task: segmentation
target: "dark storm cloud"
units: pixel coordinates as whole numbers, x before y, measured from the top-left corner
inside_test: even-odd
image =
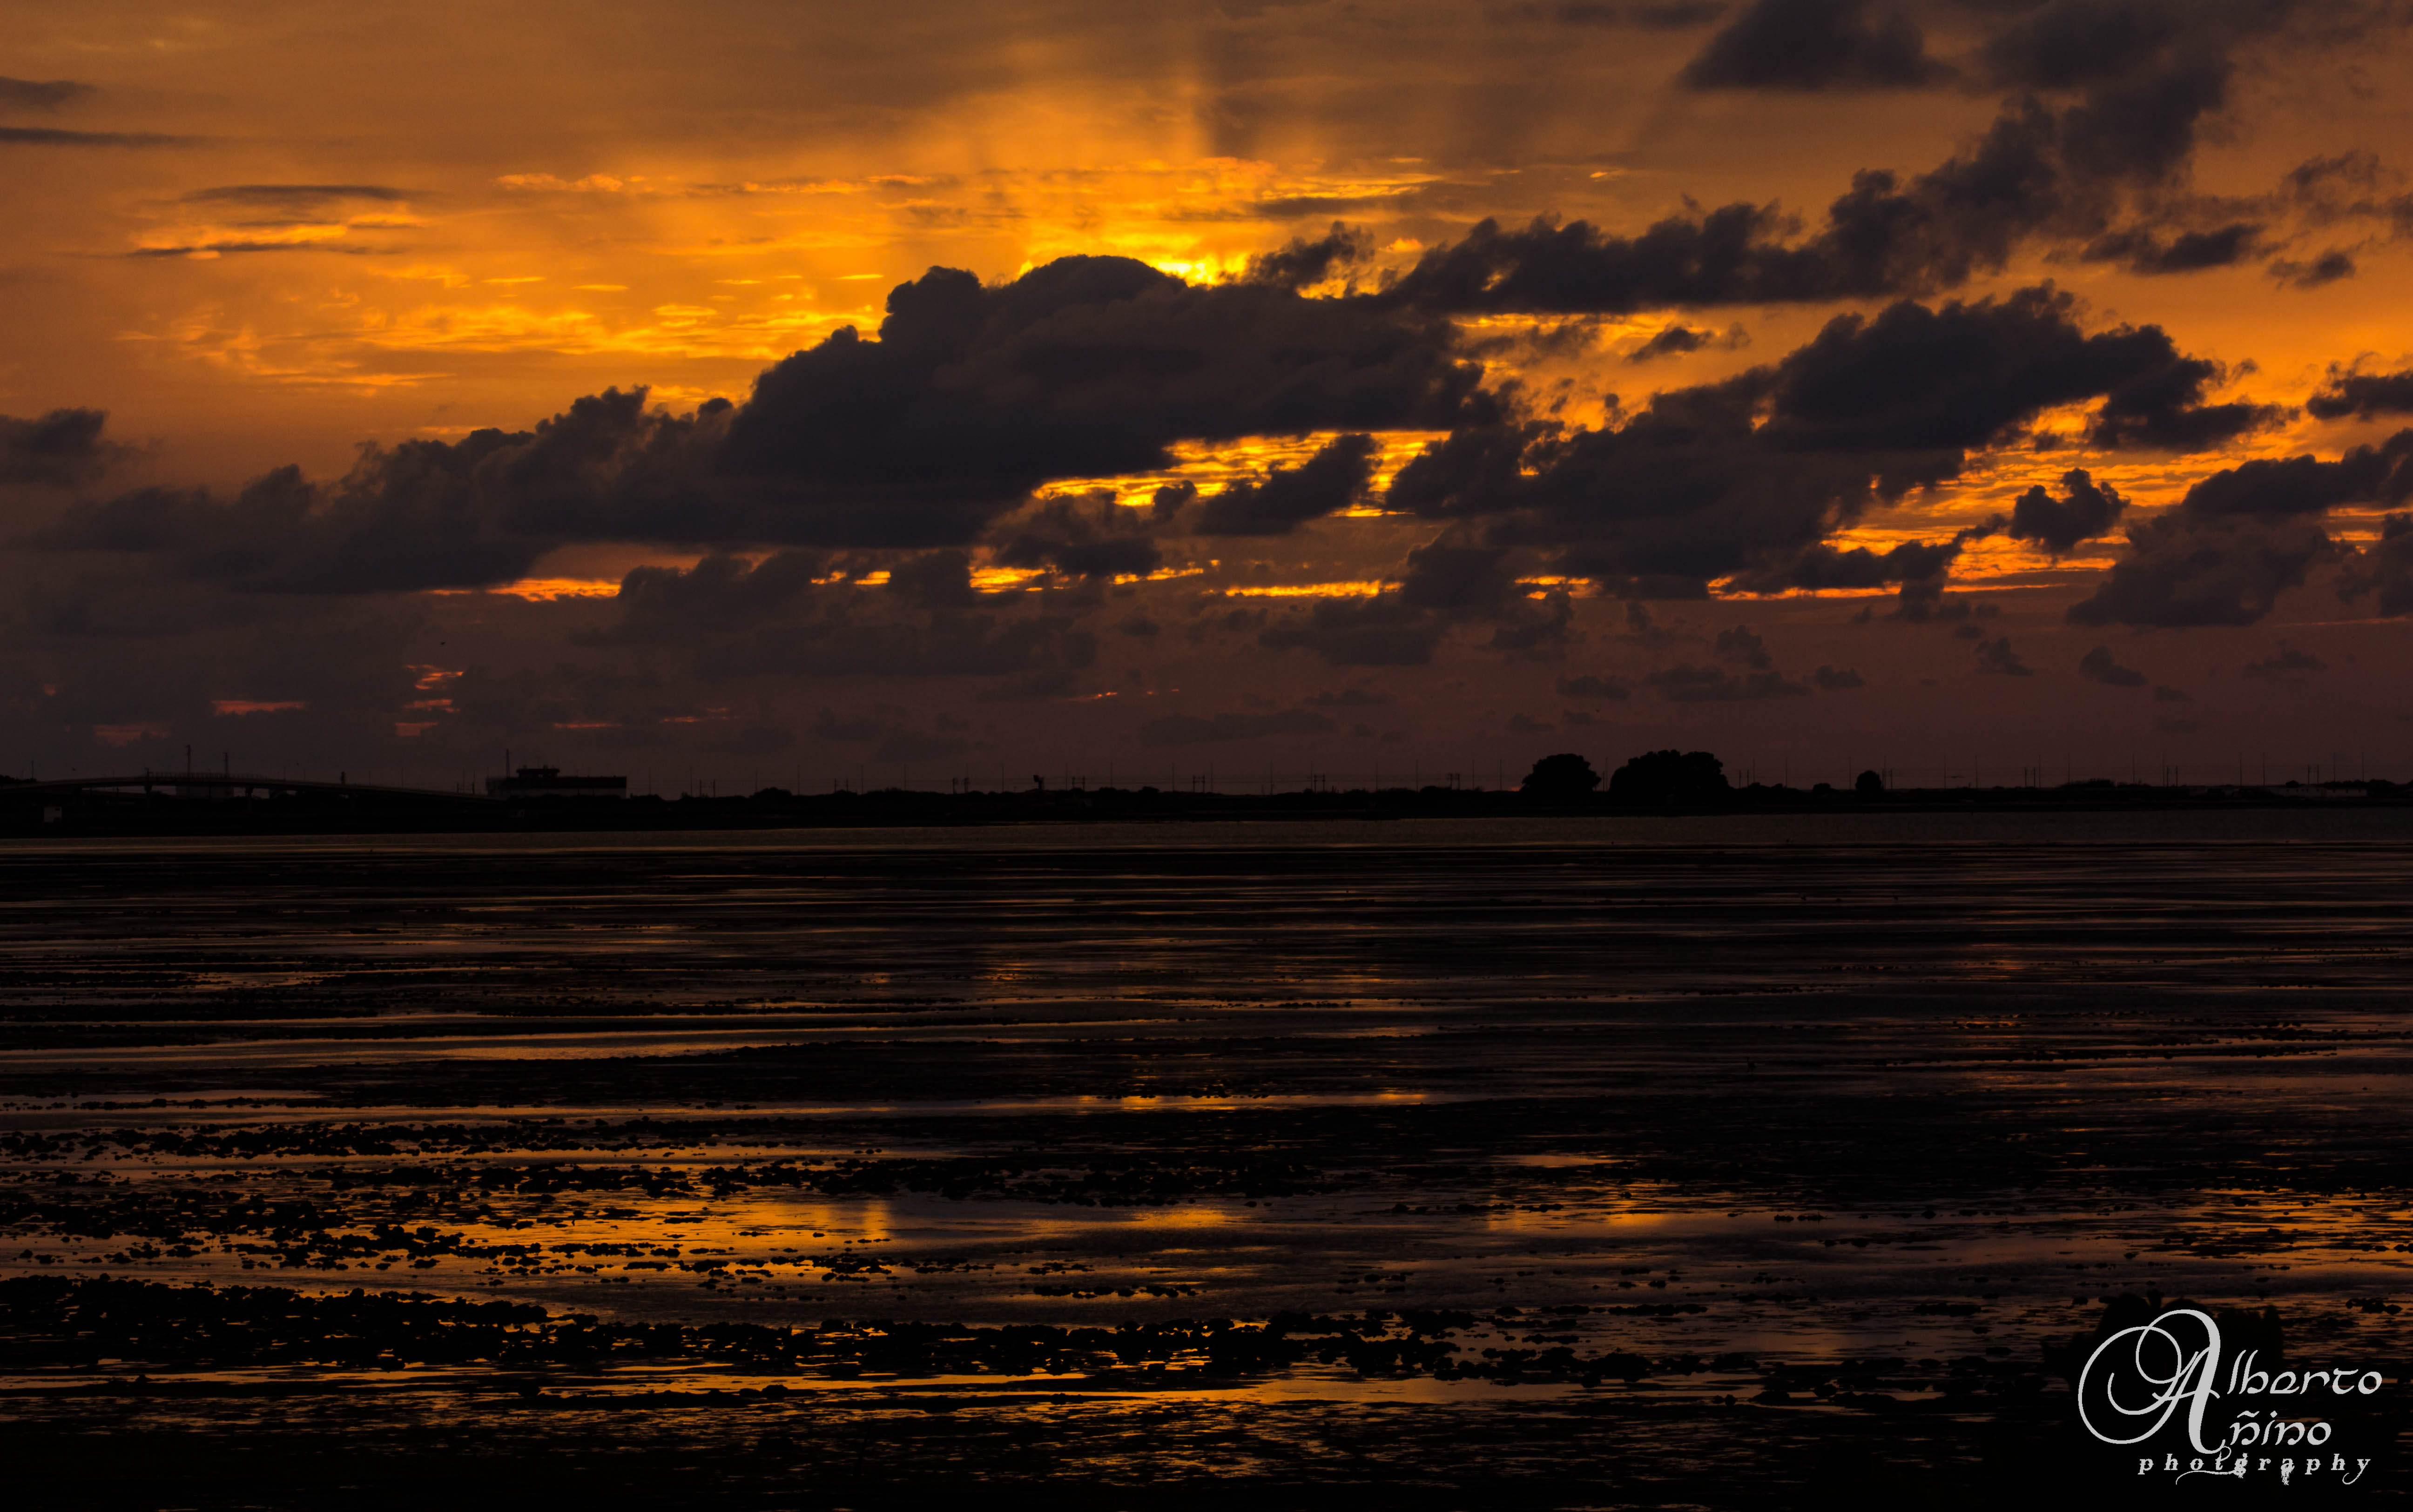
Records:
[[[2413,369],[2400,372],[2380,374],[2332,371],[2327,385],[2309,399],[2305,408],[2312,415],[2322,420],[2372,419],[2377,416],[2413,414]]]
[[[342,482],[321,490],[289,466],[263,476],[227,500],[205,490],[145,489],[74,510],[35,540],[52,549],[156,554],[170,559],[185,575],[251,591],[348,593],[478,586],[523,576],[547,543],[510,528],[492,503],[493,480],[542,458],[543,438],[481,431],[459,443],[412,442],[389,451],[372,450]]]
[[[52,128],[0,126],[0,145],[43,146],[75,148],[122,148],[134,149],[181,147],[200,144],[202,138],[143,132],[81,131]]]
[[[1148,720],[1140,727],[1140,739],[1144,745],[1162,746],[1220,743],[1278,735],[1300,736],[1331,733],[1336,727],[1331,719],[1319,713],[1304,708],[1265,713],[1221,713],[1212,717],[1169,716]]]
[[[98,92],[94,85],[67,80],[35,81],[0,76],[0,110],[37,110],[53,112],[64,106],[91,96]]]
[[[2413,515],[2389,514],[2382,523],[2382,538],[2360,553],[2348,568],[2343,590],[2349,601],[2374,596],[2377,614],[2390,618],[2413,612]]]
[[[2053,0],[2017,16],[1983,43],[1978,55],[1989,82],[2006,87],[2066,90],[2124,76],[2151,62],[2182,33],[2183,12],[2175,5],[2096,0]]]
[[[2080,255],[2087,261],[2115,261],[2130,272],[2148,276],[2188,273],[2236,265],[2254,257],[2261,247],[2263,228],[2257,223],[2238,222],[2212,230],[2181,232],[2166,238],[2148,229],[2133,228],[2104,235],[2088,244]]]
[[[1290,290],[1313,286],[1371,258],[1375,249],[1371,232],[1335,222],[1325,235],[1316,239],[1297,238],[1276,251],[1251,258],[1242,277],[1244,281]]]
[[[2215,56],[2255,44],[2291,43],[2332,46],[2405,19],[2395,0],[2047,0],[2041,4],[2014,2],[1981,8],[2011,14],[1978,48],[1977,64],[1985,81],[1999,87],[2066,91],[2127,78],[2175,56]]]
[[[1964,152],[1906,184],[1890,171],[1863,170],[1809,236],[1790,237],[1788,219],[1774,207],[1741,203],[1669,217],[1631,237],[1545,217],[1513,231],[1487,219],[1458,241],[1429,251],[1376,300],[1436,311],[1626,314],[1651,308],[1826,302],[1944,290],[2003,267],[2028,240],[2048,233],[2086,241],[2101,234],[2121,191],[2161,183],[2184,163],[2198,116],[2213,104],[2182,90],[2161,105],[2179,120],[2142,142],[2124,137],[2080,106],[2056,111],[2034,99],[2016,101]]]
[[[2279,594],[2302,583],[2313,564],[2332,555],[2333,546],[2322,528],[2301,520],[2268,521],[2250,517],[2189,517],[2174,511],[2130,529],[2128,548],[2093,596],[2071,608],[2068,618],[2082,625],[2124,624],[2172,627],[2252,624],[2268,614]]]
[[[1520,600],[1520,590],[1506,550],[1443,540],[1410,551],[1398,594],[1409,605],[1458,616],[1492,615]]]
[[[971,539],[978,525],[1053,477],[1113,475],[1169,466],[1172,442],[1333,429],[1369,429],[1449,422],[1474,390],[1480,370],[1454,361],[1445,333],[1389,318],[1360,301],[1308,300],[1263,283],[1194,287],[1129,259],[1063,258],[992,289],[968,274],[940,269],[892,291],[879,342],[863,341],[850,328],[765,371],[732,422],[717,471],[775,497],[796,540],[861,544],[933,544]]]
[[[731,554],[709,555],[691,568],[639,567],[625,576],[617,600],[617,622],[573,637],[581,645],[666,649],[689,658],[697,674],[709,681],[758,675],[1021,677],[1052,683],[1086,668],[1095,661],[1098,640],[1071,615],[1049,612],[1037,595],[984,595],[971,585],[967,553],[945,548],[892,559],[884,585],[870,576],[866,558],[842,559],[813,550],[783,550],[754,563]]]
[[[998,565],[1020,569],[1043,569],[1072,577],[1097,579],[1150,573],[1162,564],[1162,553],[1155,541],[1145,533],[1148,519],[1139,511],[1122,509],[1109,493],[1095,500],[1053,499],[1004,524],[995,537],[990,558]]]
[[[1391,509],[1485,523],[1486,544],[1553,549],[1557,569],[1633,597],[1698,597],[1717,578],[1751,592],[1940,582],[1957,542],[1911,542],[1885,554],[1835,551],[1826,539],[1870,505],[1959,477],[1972,451],[2013,441],[2041,411],[2096,398],[2103,402],[2088,438],[2098,447],[2165,446],[2231,436],[2264,420],[2258,407],[2201,403],[2216,369],[2180,351],[2158,326],[2085,333],[2069,296],[2046,287],[1972,304],[1896,304],[1873,317],[1843,315],[1783,361],[1714,384],[1664,392],[1616,429],[1567,431],[1547,423],[1512,420],[1458,430],[1402,467],[1386,497]]]
[[[1408,552],[1397,586],[1369,598],[1322,600],[1266,629],[1259,643],[1274,649],[1308,648],[1336,665],[1408,665],[1428,662],[1443,637],[1455,626],[1488,623],[1494,628],[1488,646],[1495,651],[1534,659],[1555,659],[1572,638],[1573,604],[1565,590],[1553,587],[1533,598],[1519,581],[1514,550],[1473,542],[1454,532]]]
[[[1843,691],[1862,689],[1866,681],[1856,669],[1841,669],[1822,664],[1812,674],[1812,681],[1820,691]]]
[[[1950,76],[1950,69],[1927,56],[1921,31],[1905,14],[1861,0],[1753,0],[1684,69],[1680,80],[1690,89],[1825,90],[1909,88],[1933,83]]]
[[[827,556],[820,552],[790,550],[753,562],[745,557],[717,553],[704,557],[689,569],[641,566],[625,574],[616,600],[620,621],[614,630],[588,637],[603,643],[672,644],[713,631],[743,629],[777,616],[812,591],[830,567]]]
[[[2413,496],[2413,431],[2403,431],[2380,446],[2358,448],[2334,463],[2308,456],[2248,462],[2206,477],[2194,484],[2178,506],[2130,530],[2128,548],[2094,596],[2070,609],[2077,623],[2180,626],[2251,624],[2267,615],[2280,593],[2302,584],[2315,564],[2339,555],[2320,521],[2329,509],[2350,503],[2397,504]]]
[[[2056,556],[2066,554],[2080,542],[2108,533],[2126,506],[2126,500],[2109,484],[2096,484],[2086,470],[2072,468],[2061,478],[2062,496],[2056,499],[2041,483],[2021,494],[2003,528],[2011,538],[2039,544]]]
[[[2413,431],[2402,431],[2382,445],[2357,448],[2336,462],[2323,462],[2310,456],[2272,460],[2257,459],[2211,475],[2193,484],[2179,508],[2195,516],[2244,515],[2270,518],[2318,513],[2339,504],[2364,500],[2395,504],[2413,495]]]
[[[2100,396],[2104,402],[2087,438],[2096,447],[2198,450],[2221,444],[2276,417],[2273,410],[2246,404],[2207,406],[2206,390],[2222,376],[2214,363],[2182,354],[2160,326],[2122,327],[2087,336],[2076,323],[2074,298],[2045,286],[1973,304],[1955,303],[1934,309],[1911,302],[1897,303],[1873,319],[1841,316],[1776,369],[1774,424],[1786,426],[1794,446],[1899,452],[1961,451],[1993,442],[2041,409]]]
[[[420,441],[369,452],[345,480],[317,487],[285,468],[226,500],[203,491],[155,491],[83,510],[43,539],[52,547],[168,553],[189,573],[253,590],[357,592],[474,586],[514,579],[551,545],[594,539],[909,549],[970,545],[1040,483],[1063,476],[1106,476],[1169,466],[1174,442],[1334,429],[1441,426],[1489,409],[1476,365],[1457,360],[1448,330],[1352,301],[1310,299],[1263,285],[1192,286],[1127,259],[1073,257],[989,288],[970,274],[940,269],[893,290],[879,342],[847,329],[764,371],[743,407],[716,400],[685,417],[647,410],[643,389],[586,396],[530,432],[479,431],[457,442]],[[1210,500],[1202,527],[1224,533],[1274,533],[1346,503],[1363,482],[1372,447],[1359,434],[1331,443],[1309,464]],[[1058,570],[1086,575],[1134,567],[1151,548],[1041,515],[1017,545]],[[1160,512],[1181,508],[1178,491],[1160,497]]]
[[[1310,460],[1294,467],[1274,467],[1263,481],[1235,482],[1207,498],[1189,525],[1195,533],[1211,536],[1269,536],[1288,533],[1300,525],[1348,507],[1361,497],[1372,475],[1375,446],[1370,435],[1356,433],[1338,437],[1318,451]]]
[[[38,485],[66,488],[87,482],[103,473],[111,459],[111,449],[102,439],[105,411],[61,408],[34,420],[0,415],[0,484]]]
[[[1873,588],[1896,584],[1931,583],[1940,586],[1961,547],[1956,541],[1931,542],[1905,541],[1880,555],[1861,546],[1843,551],[1822,541],[1738,575],[1732,586],[1740,592],[1775,593],[1794,589],[1816,591]]]
[[[2077,668],[2082,677],[2107,686],[2122,688],[2142,687],[2149,681],[2144,674],[2133,669],[2121,665],[2108,646],[2098,645],[2080,659]]]
[[[1873,298],[1943,291],[2003,266],[2033,241],[2088,246],[2152,273],[2217,265],[2263,248],[2250,225],[2113,228],[2124,205],[2154,214],[2183,183],[2206,121],[2229,104],[2238,56],[2283,46],[2327,46],[2402,25],[2402,8],[2387,0],[2332,5],[2267,0],[2070,0],[2040,6],[1988,6],[2006,18],[1979,52],[1978,75],[2012,95],[1986,132],[1941,165],[1907,179],[1890,170],[1863,170],[1806,232],[1774,205],[1737,203],[1673,215],[1633,236],[1544,217],[1513,231],[1487,219],[1460,240],[1428,251],[1384,297],[1435,310],[1573,314]],[[1757,0],[1693,64],[1692,82],[1788,86],[1918,83],[1939,76],[1893,9],[1844,0]],[[2413,224],[2413,200],[2339,199],[2336,182],[2361,166],[2342,160],[2330,170],[2291,178],[2300,209]]]
[[[970,608],[982,602],[982,595],[971,580],[972,563],[966,551],[943,548],[905,557],[893,563],[885,587],[888,594],[913,607],[932,610]]]

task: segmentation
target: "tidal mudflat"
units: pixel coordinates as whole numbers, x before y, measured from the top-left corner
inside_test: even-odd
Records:
[[[1096,1505],[1322,1502],[1367,1487],[1401,1505],[1762,1505],[1840,1492],[1872,1506],[1916,1495],[2022,1505],[2118,1478],[2070,1411],[2072,1362],[2121,1310],[2193,1299],[2287,1354],[2400,1369],[2413,1293],[2412,815],[2294,813],[1096,826],[1002,830],[22,845],[0,854],[0,1443],[26,1484],[70,1484],[89,1505],[391,1505],[498,1492],[705,1505],[881,1505],[952,1492]],[[2402,1477],[2378,1462],[2353,1494],[2401,1501]]]

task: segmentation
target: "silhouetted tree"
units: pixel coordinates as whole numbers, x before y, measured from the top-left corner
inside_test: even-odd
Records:
[[[1875,770],[1865,770],[1858,775],[1854,785],[1856,793],[1864,796],[1881,795],[1885,790],[1885,784],[1880,775]]]
[[[1719,758],[1706,751],[1682,752],[1667,749],[1637,755],[1620,767],[1610,778],[1610,795],[1619,801],[1632,803],[1675,803],[1710,801],[1724,798],[1731,790]]]
[[[1547,756],[1536,762],[1521,784],[1521,792],[1539,797],[1554,799],[1577,799],[1590,795],[1602,780],[1584,756],[1575,753],[1561,753]]]

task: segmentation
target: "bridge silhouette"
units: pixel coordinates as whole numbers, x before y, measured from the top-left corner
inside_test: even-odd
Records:
[[[170,770],[0,784],[0,800],[76,795],[154,796],[211,801],[238,801],[245,799],[345,798],[492,805],[501,800],[472,793],[221,771]]]

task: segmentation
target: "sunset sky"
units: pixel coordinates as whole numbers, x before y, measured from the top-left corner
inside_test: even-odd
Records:
[[[1034,771],[1138,782],[1520,772],[1540,754],[1704,748],[1764,779],[2050,776],[2413,775],[2413,9],[2393,0],[1548,0],[1414,4],[459,5],[91,4],[14,9],[0,67],[0,770],[60,777],[183,762],[445,784],[535,759],[652,784],[1024,783]]]

